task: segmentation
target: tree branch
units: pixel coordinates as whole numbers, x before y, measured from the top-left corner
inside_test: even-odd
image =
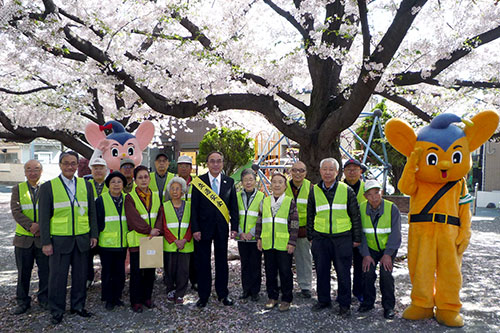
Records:
[[[21,95],[25,95],[29,94],[34,93],[45,90],[54,90],[59,86],[54,85],[50,85],[50,86],[39,87],[24,91],[14,91],[9,89],[3,88],[0,87],[0,92],[3,92],[8,94]]]
[[[97,29],[92,25],[88,26],[85,22],[78,17],[71,14],[67,12],[63,9],[59,7],[59,13],[64,16],[71,20],[84,26],[89,28],[92,32],[99,37],[102,38],[106,35],[104,31],[99,29]]]
[[[360,18],[361,27],[363,39],[363,58],[368,58],[370,55],[370,49],[371,37],[369,29],[369,25],[367,15],[368,12],[366,2],[365,0],[358,0],[357,3],[358,3],[358,7]]]
[[[386,90],[382,91],[384,92],[375,93],[386,98],[406,108],[407,109],[419,118],[423,120],[423,121],[430,122],[433,118],[424,111],[416,106],[406,99],[402,97],[397,95],[393,92]]]
[[[273,1],[269,0],[264,0],[264,4],[265,3],[271,8],[279,15],[286,19],[301,35],[304,41],[304,42],[310,39],[309,33],[293,16],[292,14],[287,11],[284,10],[274,3]]]

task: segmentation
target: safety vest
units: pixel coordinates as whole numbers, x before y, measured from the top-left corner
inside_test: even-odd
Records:
[[[103,202],[105,214],[105,228],[99,235],[99,246],[105,248],[127,248],[127,236],[128,230],[124,206],[125,196],[122,192],[123,203],[121,212],[119,213],[113,200],[109,192],[106,192],[101,195]]]
[[[50,221],[50,234],[53,236],[69,236],[82,235],[90,232],[90,226],[88,212],[87,192],[86,181],[82,178],[75,177],[76,183],[76,198],[72,203],[67,191],[65,185],[60,177],[57,177],[51,180],[51,184],[53,196],[53,215]]]
[[[304,179],[296,200],[297,209],[299,218],[299,227],[303,227],[307,225],[307,202],[310,190],[310,180]],[[287,187],[285,193],[288,197],[294,198],[293,191],[292,193],[290,182],[287,182]]]
[[[245,206],[242,199],[242,193],[240,192],[237,193],[237,200],[239,212],[239,225],[243,233],[248,233],[251,229],[255,227],[257,220],[260,207],[260,204],[264,197],[264,193],[260,191],[256,191],[254,198],[250,204],[250,205],[245,211]],[[255,240],[255,237],[251,238]]]
[[[187,188],[188,190],[184,197],[184,200],[187,201],[191,201],[192,191],[192,187],[190,182],[189,184],[187,184]],[[176,175],[176,177],[181,177],[178,175]],[[187,183],[187,181],[185,182]],[[191,179],[192,181],[192,178]]]
[[[361,219],[362,223],[363,231],[366,237],[368,247],[375,251],[382,251],[385,249],[389,234],[391,233],[391,217],[392,205],[393,203],[387,200],[383,200],[384,207],[384,211],[383,215],[379,219],[375,229],[373,225],[370,216],[368,216],[366,212],[367,208],[367,201],[363,202],[360,206]]]
[[[317,184],[313,186],[316,208],[316,213],[314,221],[314,230],[321,233],[333,234],[342,233],[351,229],[352,226],[350,218],[347,212],[347,203],[348,193],[347,189],[348,185],[339,181],[337,187],[331,206],[322,190]]]
[[[89,181],[91,184],[93,189],[94,199],[97,199],[98,197],[97,191],[94,178],[89,180]],[[101,193],[101,195],[109,191],[108,187],[104,184]]]
[[[149,213],[141,200],[138,195],[135,189],[129,193],[134,201],[135,207],[143,220],[153,229],[155,224],[157,214],[161,204],[158,195],[155,195],[155,192],[152,192],[151,198],[152,202]],[[149,235],[139,233],[134,230],[127,233],[127,242],[129,247],[138,247],[140,244],[140,238],[148,237]]]
[[[24,182],[19,184],[19,200],[23,214],[31,220],[37,223],[38,219],[37,211],[38,213],[38,202],[33,202],[28,182]],[[19,223],[16,223],[16,228],[15,232],[17,236],[18,235],[34,237],[32,233],[23,228]]]
[[[179,221],[173,205],[170,200],[163,204],[165,216],[166,226],[176,238],[178,240],[183,239],[189,227],[190,223],[190,218],[191,206],[190,202],[185,202],[183,214],[181,221]],[[173,252],[190,253],[194,251],[194,243],[192,238],[189,242],[186,242],[184,248],[179,251],[175,242],[168,243],[164,237],[163,244],[163,250],[167,252]]]
[[[359,206],[362,203],[367,201],[365,197],[364,198],[365,189],[364,191],[365,182],[361,180],[360,181],[360,186],[357,195],[357,199]]]
[[[292,198],[285,196],[279,209],[274,217],[272,216],[271,205],[271,197],[269,196],[263,199],[262,216],[262,229],[261,233],[262,247],[264,250],[275,249],[281,251],[286,251],[289,239],[288,224],[288,220],[291,202],[292,202]]]
[[[151,172],[150,175],[150,182],[149,187],[153,193],[154,192],[156,192],[158,196],[159,195],[159,191],[158,186],[156,180],[156,172]],[[167,185],[169,182],[174,176],[174,174],[167,171],[165,184],[163,190],[163,195],[162,197],[164,201],[167,194],[167,190],[166,192]]]

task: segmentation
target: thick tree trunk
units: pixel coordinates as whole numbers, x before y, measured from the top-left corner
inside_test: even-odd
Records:
[[[324,145],[318,144],[317,140],[310,140],[310,144],[306,146],[301,145],[299,155],[299,159],[306,164],[307,168],[307,178],[314,184],[318,183],[321,179],[319,170],[321,160],[325,158],[332,157],[336,159],[339,163],[339,174],[340,176],[342,165],[341,155],[340,152],[339,137],[337,137],[333,143],[329,145],[327,149],[321,147]]]

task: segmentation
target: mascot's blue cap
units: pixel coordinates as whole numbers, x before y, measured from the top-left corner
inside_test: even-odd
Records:
[[[460,128],[451,123],[457,122],[461,122],[461,118],[454,114],[449,113],[445,113],[437,116],[431,121],[430,125],[426,126],[420,130],[417,137],[417,141],[424,141],[434,143],[438,145],[444,152],[457,140],[465,136],[464,131]]]
[[[127,132],[122,124],[116,121],[112,120],[105,123],[103,127],[106,128],[110,128],[112,129],[112,133],[111,133],[105,138],[115,140],[121,144],[122,145],[124,145],[126,141],[132,138],[135,138],[135,136]]]

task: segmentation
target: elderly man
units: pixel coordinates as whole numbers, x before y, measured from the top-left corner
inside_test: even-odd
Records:
[[[11,209],[13,217],[16,222],[16,228],[13,242],[18,273],[16,296],[17,306],[14,310],[14,314],[18,315],[26,312],[30,307],[31,298],[29,295],[30,281],[33,267],[35,260],[38,268],[38,275],[39,279],[37,296],[39,304],[43,309],[48,309],[48,287],[49,265],[48,258],[42,252],[41,248],[38,206],[40,179],[42,172],[42,166],[40,162],[36,160],[29,160],[24,166],[24,170],[27,181],[19,184],[12,188],[11,202]]]
[[[134,162],[130,159],[126,158],[121,160],[120,165],[120,172],[124,175],[127,180],[127,184],[124,186],[123,193],[127,193],[131,192],[134,187],[134,178],[133,173],[135,166]]]
[[[97,225],[94,199],[92,186],[81,178],[74,177],[78,164],[78,154],[70,150],[61,154],[59,164],[61,175],[43,184],[40,189],[39,211],[40,215],[40,225],[42,248],[43,253],[48,256],[50,265],[48,294],[53,324],[58,324],[62,321],[66,304],[66,290],[70,264],[72,268],[71,279],[72,283],[71,290],[70,313],[84,317],[88,317],[92,315],[85,310],[86,290],[86,283],[88,272],[88,262],[89,250],[97,245],[98,230]]]
[[[361,177],[366,168],[362,163],[355,159],[350,159],[344,163],[344,182],[352,188],[356,195],[359,205],[367,199],[363,196],[364,190],[364,183]],[[358,299],[360,303],[363,302],[363,289],[362,264],[363,258],[360,253],[359,247],[353,248],[353,295]]]
[[[296,247],[294,253],[296,266],[297,278],[298,283],[301,290],[300,296],[304,298],[311,298],[312,270],[312,257],[310,247],[310,243],[307,238],[307,201],[312,184],[309,180],[305,179],[307,172],[306,166],[303,162],[299,161],[292,165],[291,171],[292,179],[287,182],[287,188],[285,194],[295,199],[299,217],[299,229],[298,238],[296,242]]]
[[[325,158],[320,163],[320,171],[321,179],[320,183],[314,186],[309,195],[307,210],[307,238],[312,241],[311,249],[316,266],[318,302],[312,307],[312,311],[319,311],[326,308],[331,308],[330,281],[330,273],[332,260],[337,275],[338,285],[338,292],[337,299],[340,307],[338,313],[343,317],[350,316],[351,292],[351,286],[350,269],[352,261],[352,248],[360,245],[362,233],[359,209],[354,191],[347,185],[336,180],[340,164],[333,158]]]
[[[206,306],[210,296],[212,283],[211,262],[211,255],[212,241],[214,245],[215,269],[215,288],[219,299],[224,305],[229,306],[234,304],[233,300],[229,298],[228,283],[228,267],[227,256],[229,231],[231,231],[231,238],[235,238],[238,232],[239,214],[236,191],[233,179],[221,173],[223,168],[223,154],[219,152],[210,152],[207,157],[208,173],[196,178],[192,181],[191,216],[192,230],[195,241],[195,255],[198,272],[198,289],[199,299],[196,304],[200,309]]]
[[[382,194],[381,185],[375,180],[369,180],[365,183],[364,190],[364,195],[367,200],[360,205],[360,210],[363,229],[362,243],[360,249],[363,260],[362,264],[364,285],[363,301],[358,310],[360,312],[366,312],[374,308],[374,304],[376,296],[375,286],[376,276],[376,266],[380,261],[380,287],[382,295],[382,305],[384,309],[384,318],[389,319],[394,318],[394,308],[395,304],[394,287],[394,280],[392,275],[393,263],[394,259],[401,244],[401,218],[399,210],[395,204],[382,198]]]
[[[155,172],[150,173],[151,182],[150,183],[150,187],[153,192],[157,192],[160,198],[160,202],[168,201],[168,193],[166,190],[166,186],[170,180],[174,177],[174,174],[167,171],[170,164],[167,154],[163,152],[161,152],[156,155],[155,162]]]

